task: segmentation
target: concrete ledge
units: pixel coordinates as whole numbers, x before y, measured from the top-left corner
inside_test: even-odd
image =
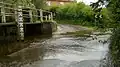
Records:
[[[45,23],[41,23],[41,33],[44,34],[52,34],[52,27],[51,22],[43,22]]]
[[[52,28],[52,32],[58,31],[57,30],[57,23],[58,22],[55,21],[51,22]]]
[[[41,34],[46,35],[52,35],[52,32],[55,32],[57,29],[57,25],[56,21],[45,21],[47,22],[43,22],[35,24],[24,24],[24,33],[25,37],[29,36],[33,36],[36,35],[34,36],[39,35],[43,35]],[[15,25],[3,25],[5,26],[0,26],[0,41],[9,40],[7,41],[13,40],[13,37],[16,37],[15,39],[16,41],[17,36],[17,26]]]

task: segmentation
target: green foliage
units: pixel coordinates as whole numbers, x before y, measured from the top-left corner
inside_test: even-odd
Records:
[[[83,3],[72,3],[74,4],[70,4],[64,5],[60,7],[55,11],[57,11],[56,18],[59,20],[69,20],[73,21],[73,23],[85,24],[83,23],[85,22],[89,22],[90,24],[90,21],[92,25],[93,19],[93,12],[90,6],[88,6]]]
[[[112,13],[111,16],[112,19],[114,24],[114,28],[113,35],[111,37],[110,48],[109,46],[110,53],[112,57],[111,56],[112,63],[114,67],[119,67],[120,65],[120,0],[111,0],[108,6],[108,8],[111,12]]]
[[[31,0],[31,1],[35,6],[37,9],[43,8],[46,4],[46,2],[45,4],[46,0]]]
[[[120,65],[120,28],[116,28],[118,29],[115,29],[112,36],[111,35],[111,40],[109,48],[110,49],[110,53],[112,57],[111,56],[112,65],[115,67],[119,67]]]
[[[110,39],[110,43],[109,47],[110,57],[109,55],[107,60],[111,59],[110,60],[110,61],[106,63],[110,66],[109,67],[119,67],[120,65],[120,0],[98,0],[98,2],[105,1],[109,2],[108,3],[107,8],[110,12],[109,18],[111,19],[111,23],[110,23],[113,28],[114,28],[113,33]],[[103,4],[105,4],[104,2]],[[107,67],[109,66],[105,66]]]
[[[107,8],[102,8],[101,15],[103,15],[103,19],[102,17],[101,22],[103,25],[104,26],[108,28],[109,27],[114,27],[111,25],[113,20],[111,19],[110,14],[111,16],[110,10],[109,12]]]
[[[114,25],[114,27],[118,27],[120,24],[120,0],[111,0],[108,6],[108,8],[111,12],[111,17],[113,21]]]
[[[79,24],[87,26],[95,26],[95,19],[94,15],[95,13],[89,5],[84,5],[86,4],[79,2],[81,3],[76,3],[68,4],[58,7],[56,6],[55,8],[55,6],[50,8],[49,10],[54,11],[52,12],[56,12],[56,19],[59,21],[63,20],[64,21],[68,23],[77,24]],[[99,24],[97,25],[100,26],[100,24],[105,26],[103,27],[108,27],[110,22],[111,22],[109,15],[110,14],[108,10],[106,8],[102,9],[101,15],[102,14],[103,15],[103,19],[101,19]]]

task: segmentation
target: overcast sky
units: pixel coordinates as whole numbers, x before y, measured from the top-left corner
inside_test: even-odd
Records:
[[[91,3],[89,2],[96,2],[98,0],[77,0],[79,3],[81,1],[88,5]]]

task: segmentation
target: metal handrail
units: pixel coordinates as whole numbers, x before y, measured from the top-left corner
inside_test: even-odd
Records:
[[[51,13],[53,13],[46,10],[38,9],[27,7],[23,8],[23,7],[22,5],[21,10],[22,12],[26,12],[29,14],[22,14],[23,19],[24,18],[32,18],[30,19],[31,22],[33,21],[31,19],[32,19],[34,18],[32,17],[37,17],[35,18],[39,17],[41,21],[44,21],[44,18],[46,20],[50,20],[51,19],[52,21],[52,17]],[[0,16],[1,18],[2,16],[2,21],[6,22],[6,17],[12,16],[16,17],[14,18],[17,19],[16,18],[18,14],[17,13],[19,10],[19,8],[13,7],[14,8],[10,7],[13,5],[14,7],[14,4],[4,3],[5,2],[0,2],[1,6],[0,4],[0,9],[2,10]],[[12,10],[14,11],[7,13],[9,12],[5,12],[6,9]],[[40,12],[39,15],[37,13],[33,14],[31,14],[35,11],[34,10],[37,12],[38,10]],[[45,12],[49,15],[44,15],[43,13]],[[23,10],[26,8],[28,8],[28,10]],[[6,5],[7,5],[7,6],[6,7]],[[14,12],[14,13],[13,14],[13,12]],[[41,14],[41,12],[42,12],[42,13]],[[50,17],[50,15],[51,15],[51,16]],[[15,20],[15,21],[16,21],[16,20]]]

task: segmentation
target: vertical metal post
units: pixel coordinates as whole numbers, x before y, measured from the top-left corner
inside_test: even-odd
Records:
[[[51,11],[51,21],[53,21],[53,13]]]
[[[46,22],[47,20],[47,18],[49,17],[45,16]]]
[[[40,9],[40,19],[43,23],[43,11],[44,10]]]
[[[5,8],[3,1],[2,4],[1,11],[2,19],[2,23],[6,23],[6,18],[5,14],[5,10],[4,6]]]
[[[48,17],[50,21],[51,19],[51,15],[49,13]]]
[[[17,8],[15,6],[14,11],[14,15],[16,24],[18,19],[17,14]]]
[[[30,23],[33,23],[32,11],[31,8],[29,11]]]
[[[18,15],[17,25],[18,29],[18,40],[24,40],[24,32],[23,21],[22,8],[22,6],[18,6],[18,13],[17,11]]]

